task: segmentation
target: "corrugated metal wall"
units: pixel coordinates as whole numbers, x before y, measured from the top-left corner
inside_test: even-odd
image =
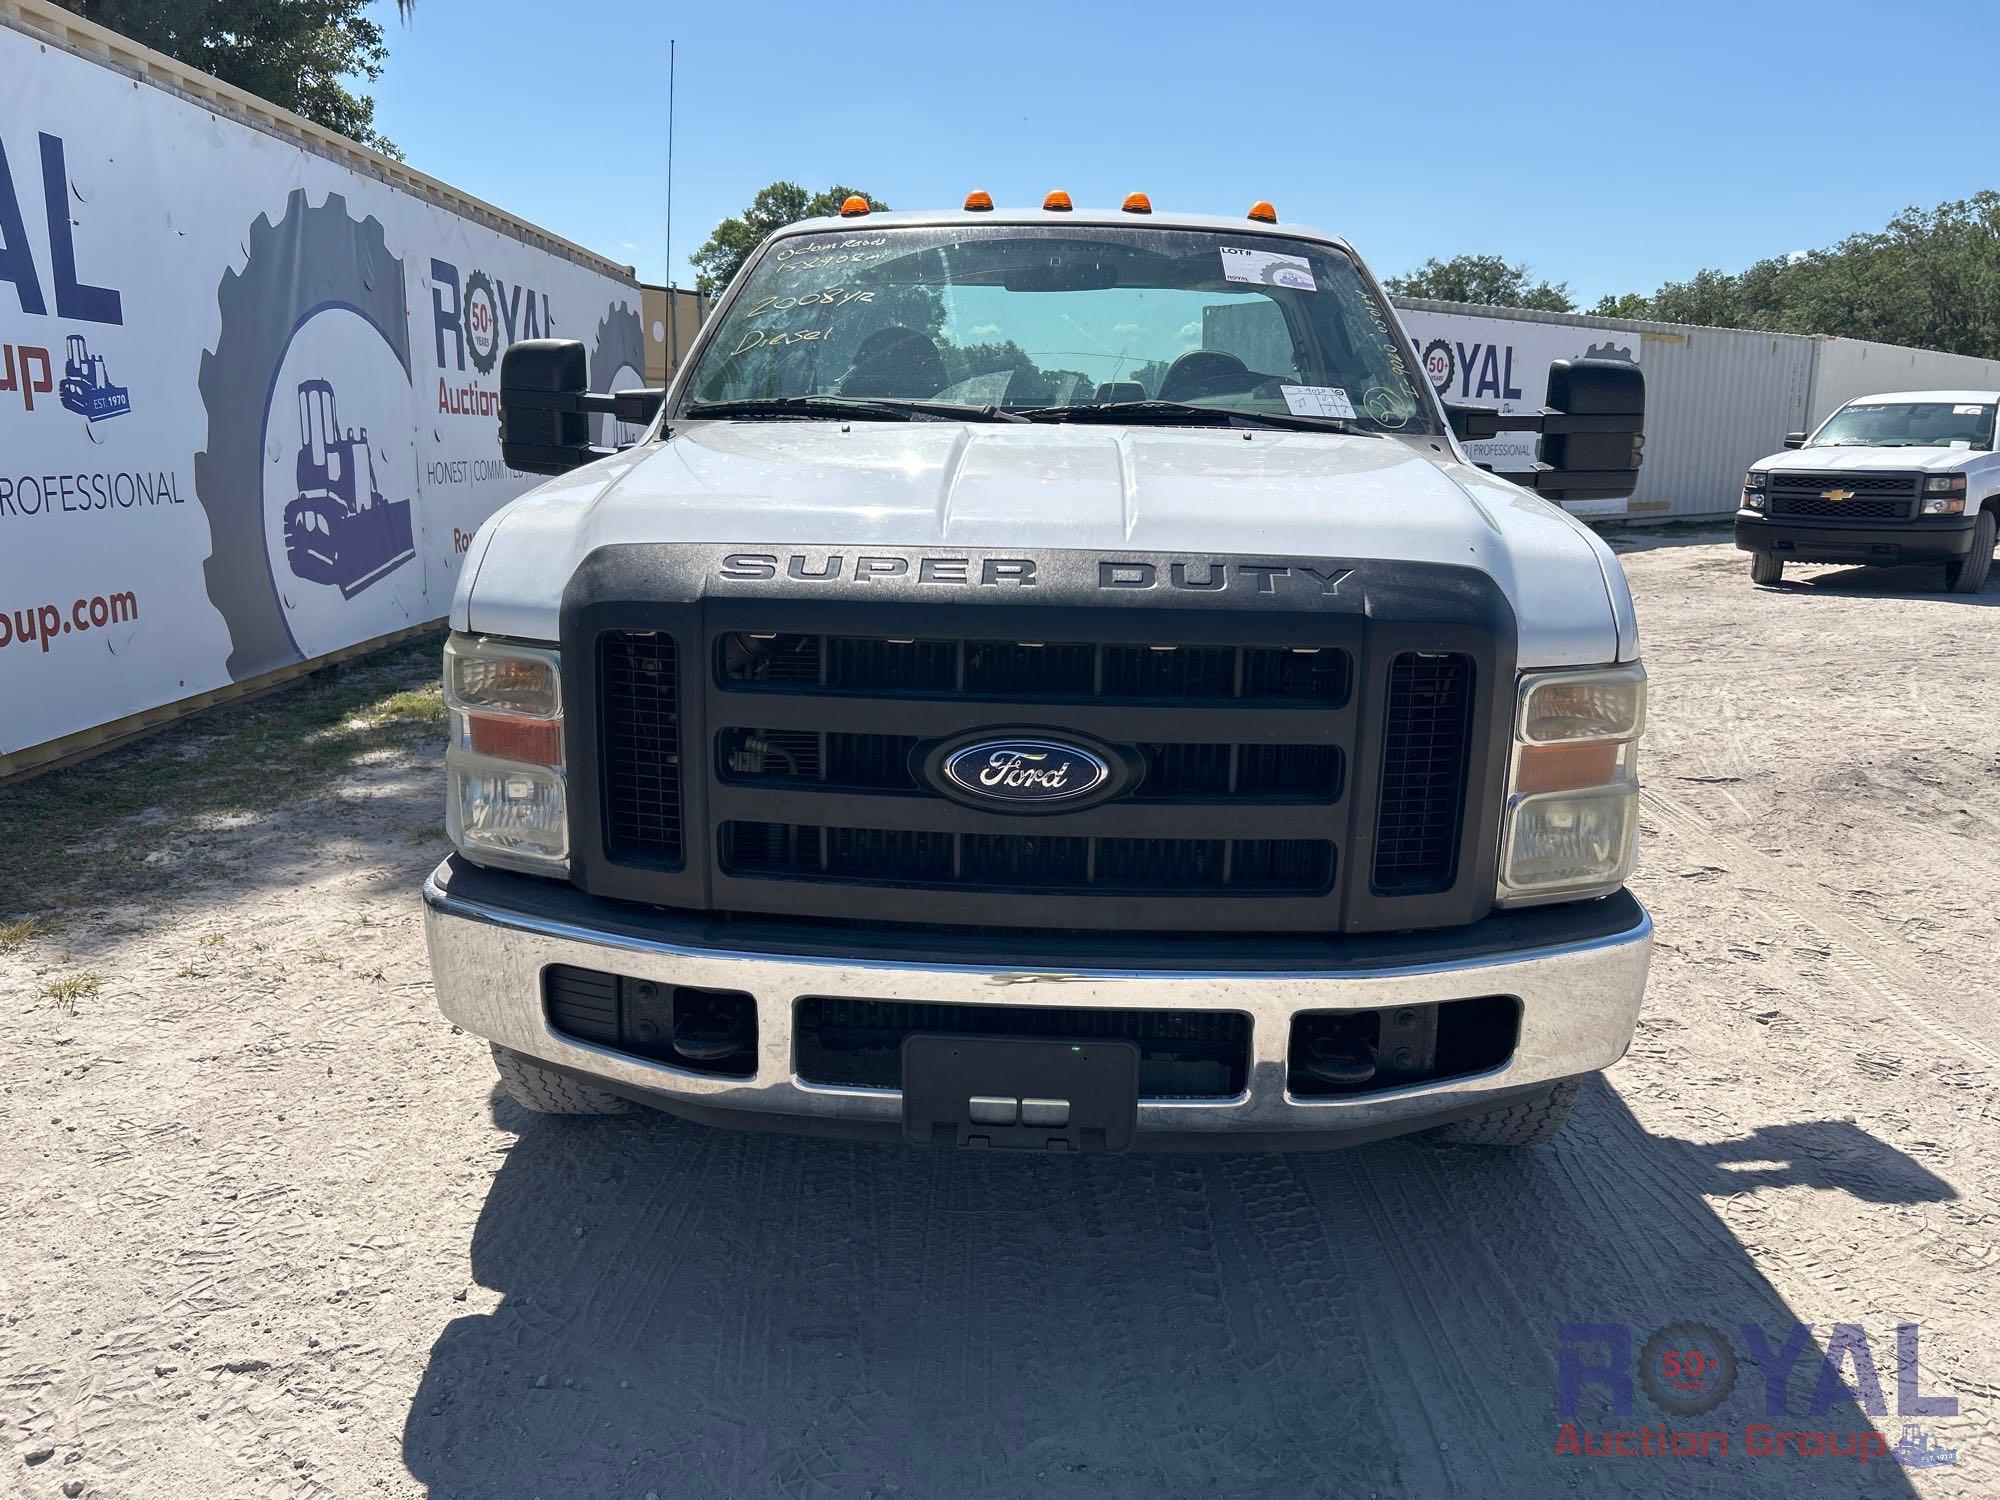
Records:
[[[1815,425],[1839,405],[1860,396],[1889,391],[1935,389],[2000,389],[2000,361],[1991,360],[1844,338],[1818,338],[1818,358],[1811,395],[1810,425]]]
[[[1779,450],[1786,433],[1812,427],[1840,403],[1871,392],[1926,388],[2000,388],[2000,362],[1848,339],[1722,329],[1400,298],[1397,306],[1447,315],[1608,329],[1637,336],[1648,401],[1645,462],[1629,512],[1636,517],[1724,516],[1736,509],[1743,473],[1755,459]]]

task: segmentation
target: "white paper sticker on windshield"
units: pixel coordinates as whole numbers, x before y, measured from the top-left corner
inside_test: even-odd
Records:
[[[1310,264],[1305,258],[1247,247],[1224,245],[1220,251],[1225,280],[1308,291],[1317,291]]]
[[[1969,450],[1971,446],[1970,440],[1959,439],[1951,441],[1950,448],[1957,450]]]
[[[1984,409],[1980,404],[1960,404],[1953,407],[1953,415],[1981,415]]]
[[[1291,414],[1301,416],[1353,419],[1357,414],[1344,388],[1315,386],[1281,385],[1281,389]]]

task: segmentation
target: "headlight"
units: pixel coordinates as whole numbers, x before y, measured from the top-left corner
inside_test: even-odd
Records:
[[[1530,673],[1520,683],[1508,794],[1501,841],[1497,905],[1518,906],[1607,894],[1621,886],[1632,868],[1636,838],[1636,742],[1644,727],[1646,678],[1642,666]]]
[[[448,832],[456,847],[476,862],[545,874],[566,874],[569,851],[558,654],[546,648],[456,634],[447,640],[444,662],[444,696],[450,715],[451,739],[446,755]]]
[[[1746,473],[1744,484],[1743,506],[1748,509],[1761,511],[1766,509],[1766,490],[1768,479],[1768,472],[1752,470]]]
[[[1963,515],[1966,496],[1966,475],[1928,475],[1923,486],[1924,495],[1920,512],[1925,515]]]

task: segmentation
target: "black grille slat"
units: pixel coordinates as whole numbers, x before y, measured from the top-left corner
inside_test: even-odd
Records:
[[[1780,496],[1770,498],[1771,514],[1778,516],[1795,516],[1842,519],[1903,519],[1912,515],[1913,503],[1908,499],[1860,498],[1844,501],[1833,501],[1814,496]]]
[[[609,851],[617,858],[676,866],[685,859],[677,649],[670,636],[618,634],[606,637],[602,647],[603,746]]]
[[[1321,894],[1331,886],[1335,867],[1335,846],[1328,840],[1148,839],[968,833],[955,851],[953,834],[916,831],[842,828],[732,820],[723,824],[718,845],[727,874],[871,883],[953,885],[993,890],[1073,893],[1079,895]]]
[[[1394,658],[1390,668],[1381,796],[1374,863],[1374,884],[1377,890],[1401,894],[1448,888],[1455,874],[1459,827],[1465,793],[1473,708],[1473,663],[1466,655],[1403,653]]]
[[[598,1044],[614,1045],[620,1040],[617,980],[613,975],[567,965],[552,965],[545,970],[545,993],[548,1016],[557,1030]]]
[[[717,667],[720,684],[733,690],[818,691],[880,695],[914,694],[929,698],[1094,698],[1115,701],[1261,701],[1339,706],[1351,687],[1351,662],[1340,649],[1238,647],[1218,645],[1143,645],[920,640],[904,641],[847,636],[757,635],[734,631],[718,640]]]

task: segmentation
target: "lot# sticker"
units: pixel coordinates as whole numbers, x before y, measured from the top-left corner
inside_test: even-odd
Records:
[[[1228,281],[1309,291],[1317,290],[1309,262],[1305,258],[1247,247],[1222,246],[1220,252],[1224,276]]]
[[[1347,392],[1342,388],[1317,386],[1281,385],[1280,389],[1292,414],[1299,416],[1352,419],[1357,415]]]

